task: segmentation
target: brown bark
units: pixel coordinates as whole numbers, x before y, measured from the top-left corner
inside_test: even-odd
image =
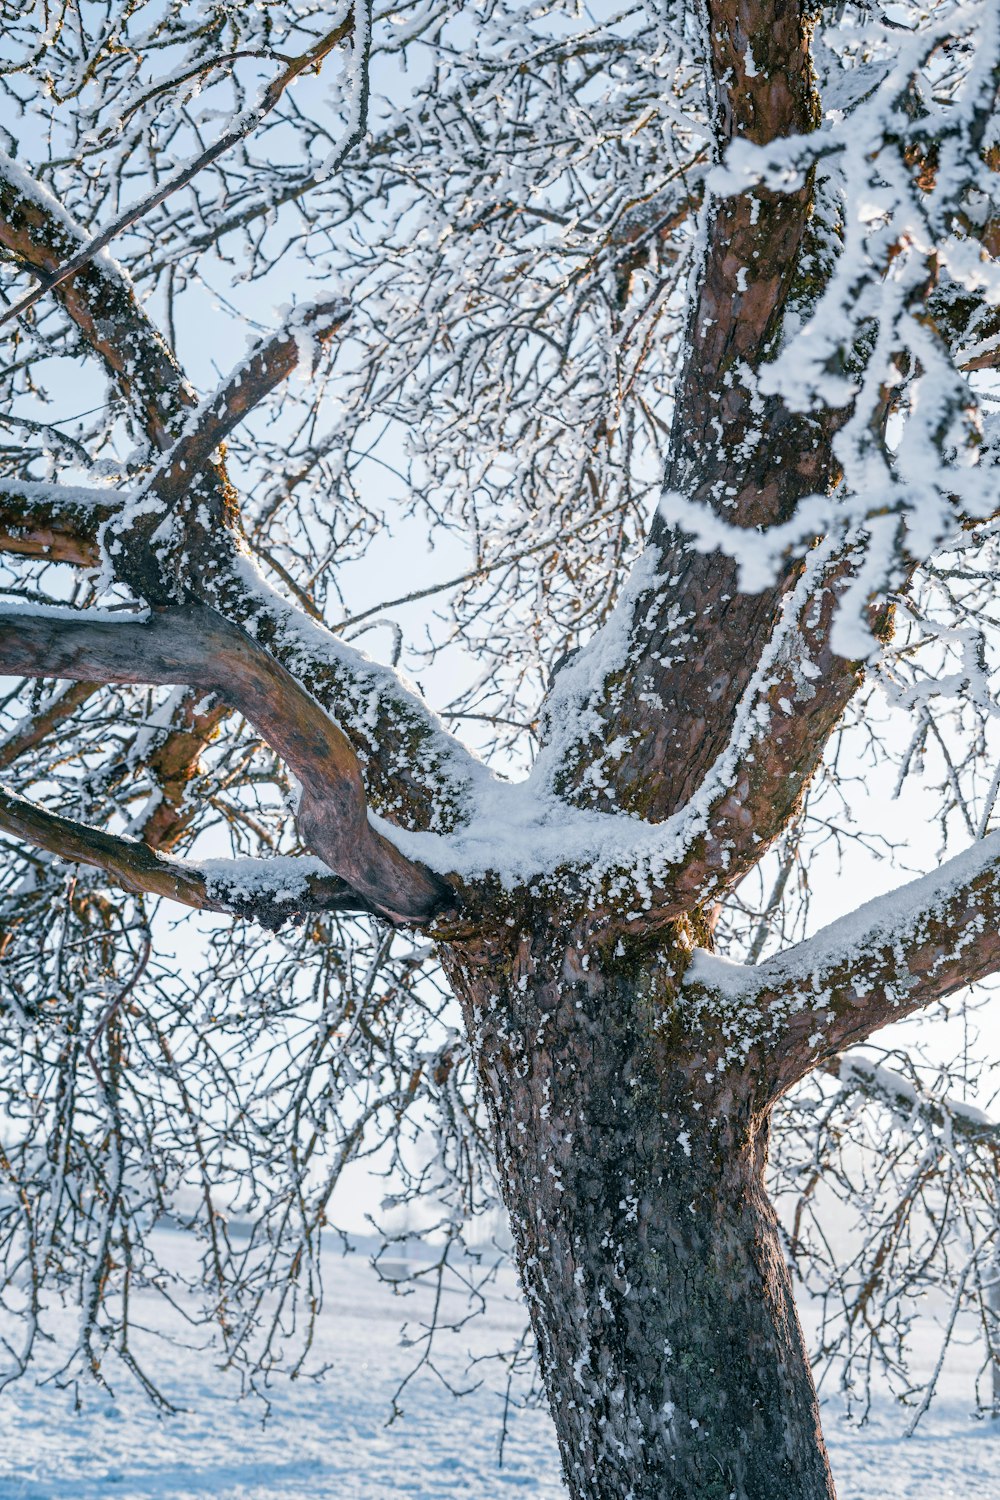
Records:
[[[828,490],[836,475],[831,443],[842,414],[803,415],[757,389],[757,372],[775,351],[789,301],[808,296],[802,265],[809,242],[812,184],[796,192],[777,194],[761,188],[720,200],[711,211],[705,260],[690,322],[686,357],[676,393],[665,487],[749,530],[785,521],[803,496]],[[729,741],[737,709],[764,649],[777,627],[783,598],[794,581],[792,571],[756,593],[740,592],[738,562],[724,552],[697,552],[689,538],[658,515],[648,538],[656,577],[633,601],[628,663],[609,677],[593,703],[609,739],[629,747],[595,779],[589,774],[600,751],[593,735],[570,757],[558,784],[564,794],[585,805],[630,811],[650,820],[661,821],[689,800]],[[737,137],[760,143],[814,128],[819,114],[809,57],[807,8],[764,0],[716,0],[709,8],[709,29],[719,106],[719,149]],[[834,668],[825,705],[811,715],[817,737],[798,748],[811,769],[822,752],[830,727],[857,686],[858,674],[846,663]],[[797,763],[791,788],[773,782],[772,792],[794,804],[803,786]],[[746,48],[751,47],[757,68],[747,75]]]
[[[769,1114],[755,1105],[745,1078],[706,1081],[703,1038],[689,1033],[679,1008],[678,982],[690,952],[690,924],[678,923],[672,942],[620,957],[579,947],[579,936],[517,912],[501,939],[481,938],[448,964],[463,1003],[491,1121],[499,1168],[569,1492],[577,1500],[834,1500],[817,1405],[775,1222],[762,1182]]]
[[[267,887],[268,860],[252,864],[218,861],[208,868],[162,856],[146,843],[107,834],[101,830],[51,812],[0,785],[0,829],[70,861],[101,869],[112,885],[126,890],[174,900],[188,907],[250,918],[274,928],[307,912],[374,912],[374,908],[346,882],[333,875],[305,873],[295,882],[287,881],[285,891]]]
[[[242,524],[236,498],[218,453],[229,434],[297,367],[303,343],[311,342],[318,348],[327,345],[347,319],[349,309],[341,297],[305,306],[293,331],[284,330],[262,344],[188,421],[146,482],[145,497],[156,503],[112,519],[104,546],[115,558],[117,575],[152,602],[165,603],[192,590],[202,593],[211,574],[230,571]],[[169,516],[173,521],[166,536],[161,529]],[[151,545],[156,533],[160,545]]]
[[[0,551],[84,567],[94,567],[101,561],[97,538],[99,527],[113,515],[117,499],[112,492],[93,491],[85,500],[80,491],[17,483],[8,479],[0,481]]]
[[[157,448],[166,449],[188,410],[198,403],[165,340],[149,324],[129,283],[104,261],[93,261],[56,289],[56,294],[96,355],[100,358]],[[52,276],[79,251],[79,240],[62,224],[44,196],[27,194],[18,181],[9,181],[0,174],[0,243],[18,261],[44,278]]]
[[[50,676],[89,681],[194,685],[216,694],[255,725],[303,784],[297,819],[304,842],[374,908],[393,921],[424,921],[453,904],[453,891],[433,873],[404,856],[368,822],[365,792],[355,754],[341,730],[278,662],[235,625],[203,605],[156,611],[144,622],[63,618],[57,612],[0,614],[0,664],[6,670],[34,677]]]
[[[37,295],[53,293],[112,375],[161,460],[149,485],[161,508],[117,537],[119,576],[155,603],[194,593],[203,602],[155,612],[148,623],[55,619],[20,612],[0,621],[0,665],[30,675],[195,685],[148,764],[165,792],[138,844],[73,822],[0,790],[0,828],[104,871],[124,887],[275,921],[289,910],[158,854],[184,836],[186,794],[201,751],[229,704],[252,722],[304,783],[299,830],[338,875],[308,878],[293,904],[304,910],[364,910],[425,925],[440,938],[473,1042],[569,1489],[578,1500],[833,1500],[813,1388],[763,1176],[772,1103],[793,1081],[853,1040],[1000,964],[1000,878],[986,864],[918,910],[902,938],[875,928],[852,946],[799,950],[740,979],[683,981],[694,943],[711,944],[704,906],[732,887],[788,823],[861,672],[830,650],[830,622],[852,562],[835,557],[808,597],[781,619],[800,574],[794,567],[757,593],[741,593],[734,559],[701,551],[660,518],[648,541],[657,576],[632,604],[627,662],[594,690],[599,731],[574,747],[557,782],[568,801],[659,821],[689,802],[732,739],[747,689],[779,627],[786,632],[759,695],[757,726],[709,810],[707,829],[642,911],[627,902],[566,917],[570,892],[510,896],[478,885],[455,915],[450,884],[401,855],[367,820],[369,800],[418,828],[448,829],[468,814],[469,763],[449,749],[417,699],[356,663],[282,602],[246,585],[238,567],[239,516],[217,443],[295,363],[295,339],[272,340],[193,421],[194,393],[126,282],[66,228],[43,196],[0,181],[0,244],[44,279]],[[776,348],[789,305],[810,299],[812,185],[792,193],[752,190],[714,204],[677,394],[666,485],[736,526],[759,529],[787,519],[803,496],[832,485],[838,412],[805,417],[759,391],[757,375]],[[759,144],[815,126],[807,7],[773,0],[708,0],[708,28],[721,148],[738,136]],[[97,559],[96,522],[115,519],[111,497],[95,506],[24,492],[0,495],[0,549],[89,566]],[[169,510],[177,533],[154,561],[150,535]],[[58,722],[53,716],[22,733],[23,749]],[[327,337],[342,315],[328,306]],[[316,48],[295,71],[322,60]]]
[[[700,1025],[712,1018],[717,1032],[704,1062],[710,1071],[735,1069],[752,1076],[763,1108],[811,1071],[875,1031],[1000,970],[1000,838],[995,833],[932,873],[865,907],[758,966],[697,966],[687,985],[688,1015]]]
[[[393,814],[405,807],[412,828],[448,829],[461,819],[468,790],[469,757],[455,744],[443,746],[439,728],[418,698],[386,674],[354,664],[348,652],[335,652],[322,637],[312,648],[293,609],[283,610],[259,591],[248,589],[231,563],[234,557],[231,526],[234,497],[222,466],[216,463],[198,478],[211,514],[227,521],[201,555],[193,548],[197,579],[207,601],[252,633],[270,653],[294,671],[305,689],[338,719],[363,765],[369,802],[378,810]],[[99,259],[52,289],[81,334],[112,377],[155,450],[166,452],[176,441],[197,400],[173,354],[126,281]],[[49,272],[79,246],[42,195],[32,196],[0,174],[0,243],[34,271]],[[77,521],[62,508],[57,536],[75,538]],[[88,528],[83,547],[96,549],[96,528]],[[40,556],[39,545],[12,548]],[[63,560],[90,562],[88,551]]]

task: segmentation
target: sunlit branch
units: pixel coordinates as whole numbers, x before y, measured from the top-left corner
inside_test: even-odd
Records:
[[[331,874],[318,873],[309,859],[183,861],[157,853],[142,841],[115,835],[52,812],[0,785],[0,830],[70,862],[82,863],[103,871],[111,883],[126,890],[166,898],[196,909],[254,918],[270,928],[306,913],[332,912],[373,913],[373,907],[346,882]]]
[[[720,1030],[720,1054],[709,1065],[724,1070],[729,1056],[757,1054],[762,1097],[771,1101],[814,1068],[888,1025],[1000,970],[1000,834],[993,834],[947,862],[936,871],[862,907],[803,942],[754,967],[726,964],[700,952],[689,972],[688,987],[699,1014],[716,1013]]]
[[[388,916],[396,920],[425,920],[450,902],[447,888],[439,879],[407,859],[368,823],[365,793],[356,756],[345,736],[314,700],[282,666],[238,628],[204,606],[190,605],[156,612],[141,623],[57,611],[0,611],[0,667],[16,674],[114,682],[195,685],[215,693],[254,724],[303,784],[297,820],[305,842],[337,873]]]
[[[88,241],[65,263],[44,273],[39,284],[0,315],[0,325],[24,314],[44,295],[72,278],[89,264],[116,238],[175,193],[190,184],[197,175],[253,132],[274,108],[290,84],[305,71],[320,68],[325,57],[351,34],[356,23],[352,9],[306,52],[291,60],[267,88],[258,107],[244,113],[207,148],[182,168],[124,211],[100,233]],[[353,136],[357,139],[364,125],[360,122]]]

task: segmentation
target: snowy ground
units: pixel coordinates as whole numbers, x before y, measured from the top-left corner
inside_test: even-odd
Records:
[[[269,1423],[262,1427],[260,1406],[237,1402],[205,1353],[164,1348],[157,1358],[156,1376],[184,1412],[163,1418],[123,1383],[118,1403],[84,1391],[82,1412],[74,1413],[69,1393],[21,1384],[0,1395],[0,1500],[263,1500],[445,1500],[452,1495],[482,1500],[521,1495],[543,1500],[562,1498],[550,1421],[543,1411],[515,1412],[500,1470],[496,1465],[502,1403],[496,1372],[478,1392],[457,1402],[436,1381],[424,1379],[405,1393],[405,1419],[385,1427],[390,1395],[413,1354],[398,1341],[402,1306],[357,1257],[330,1266],[330,1289],[318,1353],[332,1365],[323,1382],[301,1381],[276,1389]],[[978,1349],[969,1346],[950,1365],[945,1392],[912,1440],[902,1439],[904,1413],[889,1401],[879,1404],[865,1429],[849,1428],[828,1405],[825,1420],[841,1500],[992,1500],[1000,1495],[1000,1431],[996,1425],[969,1419]],[[521,1327],[517,1306],[496,1298],[487,1328],[480,1319],[457,1338],[462,1351],[494,1347]],[[410,1298],[404,1312],[412,1318],[420,1312]],[[464,1366],[464,1357],[450,1365],[457,1376]]]

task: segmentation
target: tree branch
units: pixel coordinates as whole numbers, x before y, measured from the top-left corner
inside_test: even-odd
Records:
[[[319,69],[325,57],[352,33],[355,18],[350,12],[303,54],[290,60],[265,91],[258,108],[243,112],[215,142],[177,172],[160,183],[149,193],[125,210],[99,234],[83,244],[69,259],[47,271],[40,283],[0,316],[0,326],[30,309],[45,293],[63,285],[89,266],[112,241],[172,195],[186,186],[203,170],[253,132],[276,105],[289,85],[304,72]]]
[[[937,1095],[896,1070],[883,1065],[863,1053],[849,1052],[825,1065],[823,1069],[839,1080],[845,1091],[854,1090],[883,1105],[897,1114],[918,1115],[928,1124],[971,1142],[990,1140],[1000,1144],[1000,1126],[982,1111],[964,1101]]]
[[[1000,831],[975,844],[934,872],[864,906],[803,942],[755,967],[733,966],[699,950],[688,971],[686,990],[690,1003],[707,1025],[713,1023],[719,1052],[706,1058],[708,1069],[721,1072],[738,1061],[755,1067],[764,1104],[771,1103],[816,1066],[872,1035],[875,1031],[1000,970]]]
[[[304,912],[371,912],[375,909],[344,881],[335,876],[315,871],[309,859],[183,861],[157,853],[143,842],[114,835],[51,812],[0,784],[0,829],[62,858],[100,869],[113,884],[130,891],[168,898],[196,909],[249,917],[272,929]]]
[[[2,479],[0,483],[0,551],[86,567],[96,566],[100,560],[98,533],[102,524],[109,520],[122,503],[122,497],[111,491]]]
[[[411,828],[447,831],[467,820],[471,812],[473,782],[485,771],[468,750],[449,734],[414,691],[406,687],[394,670],[371,660],[268,586],[247,556],[235,554],[229,567],[203,579],[208,603],[245,629],[294,674],[305,690],[330,710],[354,747],[364,769],[368,798],[374,807],[397,820],[402,809]]]
[[[336,640],[331,633],[269,589],[245,558],[232,550],[210,578],[200,580],[208,601],[257,637],[343,725],[364,766],[369,798],[378,809],[392,815],[404,808],[412,827],[445,830],[465,817],[474,761],[393,673]],[[111,261],[101,258],[55,289],[67,312],[111,374],[157,448],[165,452],[176,441],[197,399],[168,347]],[[44,270],[68,246],[79,246],[81,233],[49,194],[0,153],[0,242],[25,263]],[[222,468],[213,467],[212,512],[224,516],[234,497]]]
[[[169,728],[154,740],[144,755],[144,765],[153,780],[154,795],[141,821],[132,823],[132,831],[153,849],[169,852],[180,842],[198,811],[197,805],[189,800],[190,783],[197,770],[203,753],[230,712],[225,703],[213,695],[189,690],[182,694],[173,709]]]
[[[620,626],[622,646],[609,657],[603,644],[590,656],[599,671],[576,715],[584,729],[567,748],[556,788],[579,805],[633,813],[660,822],[694,797],[731,739],[739,706],[777,623],[791,575],[754,594],[740,593],[737,562],[721,552],[705,553],[658,515]],[[833,478],[832,440],[841,414],[799,414],[757,389],[757,370],[771,356],[788,305],[803,296],[799,263],[810,246],[811,182],[798,191],[775,194],[762,187],[718,201],[711,212],[706,255],[675,401],[666,486],[750,530],[787,519],[802,496],[829,488]],[[708,26],[719,106],[719,149],[738,136],[758,144],[813,129],[819,116],[809,57],[809,24],[805,6],[764,1],[711,0]],[[827,733],[828,715],[811,724]]]
[[[730,756],[724,756],[700,794],[711,791],[712,779],[722,783],[706,817],[706,828],[671,884],[670,899],[684,897],[701,905],[719,899],[753,869],[798,812],[805,792],[822,759],[830,735],[863,679],[863,663],[843,658],[831,649],[830,638],[834,616],[854,575],[851,552],[838,551],[826,565],[817,567],[812,559],[830,549],[821,546],[808,562],[798,583],[782,600],[783,616],[758,666],[757,685],[752,682],[738,713]],[[872,607],[869,616],[872,633],[880,639],[889,634],[892,606]]]
[[[169,346],[146,317],[130,284],[108,257],[100,257],[57,286],[56,293],[65,310],[105,366],[131,408],[140,419],[150,441],[161,450],[169,447],[188,410],[198,402]],[[78,251],[84,239],[82,230],[72,221],[52,195],[20,169],[17,163],[0,151],[0,242],[20,263],[42,275],[51,276]]]
[[[342,297],[331,297],[296,307],[282,329],[258,345],[229,375],[216,392],[187,416],[180,434],[141,486],[134,505],[120,511],[103,533],[104,548],[115,561],[116,573],[153,602],[168,602],[171,590],[165,576],[172,562],[177,586],[196,589],[203,574],[225,567],[241,527],[238,509],[222,465],[213,457],[231,431],[274,389],[293,372],[305,352],[314,361],[317,350],[327,345],[349,317],[349,306]],[[166,536],[153,553],[150,545],[170,513],[178,513],[183,501],[189,501],[171,545]]]
[[[453,902],[449,888],[429,871],[407,859],[370,824],[358,762],[347,738],[291,674],[237,627],[205,606],[189,605],[155,612],[143,623],[61,611],[0,610],[0,668],[18,674],[111,682],[188,684],[212,691],[247,718],[288,765],[303,786],[297,821],[304,841],[335,871],[392,921],[424,921]]]
[[[48,700],[38,712],[23,719],[0,743],[0,769],[7,769],[15,760],[37,745],[67,719],[98,690],[101,684],[83,680],[75,682]]]

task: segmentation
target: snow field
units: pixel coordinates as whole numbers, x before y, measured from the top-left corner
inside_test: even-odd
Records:
[[[89,1387],[80,1387],[80,1411],[74,1411],[73,1393],[21,1382],[0,1395],[0,1500],[257,1500],[444,1500],[451,1495],[486,1500],[522,1495],[535,1500],[564,1500],[550,1420],[544,1409],[513,1412],[501,1469],[497,1467],[504,1373],[491,1363],[466,1373],[466,1357],[514,1342],[522,1323],[511,1274],[505,1273],[487,1314],[441,1344],[440,1368],[459,1388],[482,1376],[480,1389],[458,1401],[426,1372],[402,1394],[403,1419],[386,1426],[393,1389],[412,1364],[415,1351],[400,1344],[400,1323],[409,1318],[411,1331],[430,1307],[429,1291],[402,1298],[378,1281],[361,1255],[329,1263],[327,1301],[318,1336],[314,1366],[330,1362],[325,1378],[275,1383],[268,1420],[255,1399],[238,1401],[235,1379],[222,1375],[196,1332],[183,1349],[151,1340],[146,1361],[165,1391],[184,1410],[161,1416],[122,1374],[117,1380],[116,1401]],[[942,1395],[911,1440],[901,1436],[908,1413],[887,1397],[877,1402],[868,1425],[859,1429],[844,1421],[837,1393],[824,1394],[824,1418],[840,1500],[992,1500],[1000,1495],[1000,1425],[970,1417],[980,1349],[972,1340],[957,1350],[948,1367]],[[163,1323],[159,1305],[148,1293],[137,1322]],[[929,1363],[935,1346],[928,1326],[920,1353]],[[65,1314],[65,1335],[72,1340],[73,1319]]]

